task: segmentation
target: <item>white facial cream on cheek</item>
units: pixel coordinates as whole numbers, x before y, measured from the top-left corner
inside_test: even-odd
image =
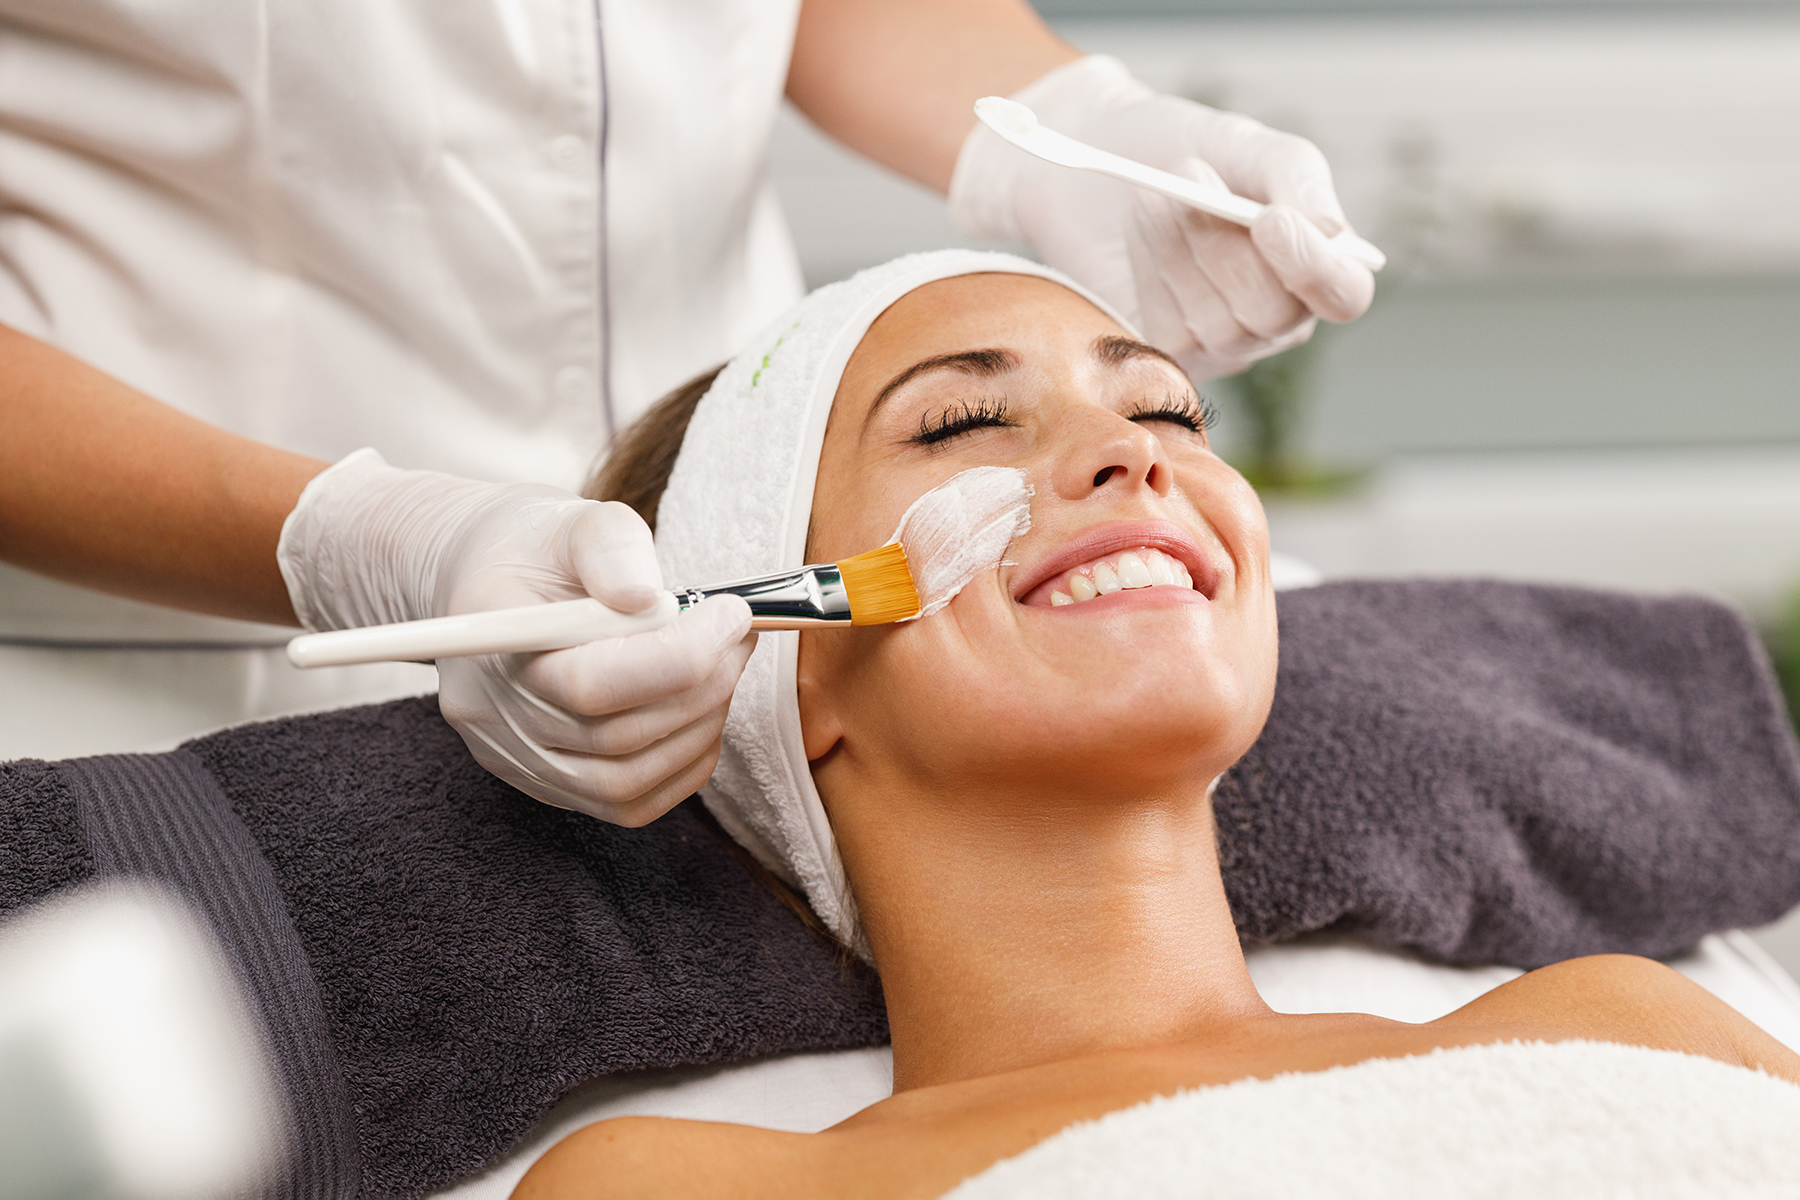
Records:
[[[1031,488],[1023,470],[989,466],[963,471],[918,498],[905,512],[892,540],[905,546],[908,563],[921,600],[920,617],[932,615],[950,602],[976,575],[1000,565],[1012,541],[1029,529]]]

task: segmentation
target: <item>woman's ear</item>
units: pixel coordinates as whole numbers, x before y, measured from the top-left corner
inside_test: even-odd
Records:
[[[816,640],[822,635],[801,633],[796,668],[799,712],[805,754],[809,762],[815,763],[826,756],[841,742],[843,735],[842,721],[828,679],[831,674],[830,664],[834,656]]]

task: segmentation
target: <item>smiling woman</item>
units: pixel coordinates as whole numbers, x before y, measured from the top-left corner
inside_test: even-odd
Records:
[[[705,482],[679,473],[716,439],[741,442],[747,420],[800,445],[795,498],[800,514],[761,513],[762,526],[801,528],[808,559],[835,560],[882,543],[917,497],[970,467],[1022,469],[1034,487],[1030,529],[937,615],[910,624],[799,635],[788,669],[735,699],[727,757],[705,797],[720,821],[776,872],[801,887],[829,926],[880,970],[893,1035],[895,1096],[816,1136],[643,1118],[600,1123],[569,1137],[532,1169],[518,1195],[937,1195],[1072,1124],[1184,1090],[1495,1042],[1587,1039],[1694,1054],[1800,1082],[1800,1060],[1727,1007],[1657,963],[1620,956],[1575,960],[1526,975],[1430,1025],[1410,1025],[1357,1014],[1294,1016],[1271,1012],[1250,981],[1220,878],[1209,799],[1212,784],[1257,738],[1272,699],[1277,643],[1266,526],[1255,492],[1208,447],[1206,408],[1179,369],[1080,293],[1031,266],[982,255],[939,269],[898,269],[864,289],[860,316],[800,356],[798,374],[768,379],[734,363],[704,399],[682,397],[659,417],[657,440],[682,436],[677,406],[693,410],[670,488],[678,528],[658,530],[669,560],[695,568],[693,512],[707,511]],[[827,822],[816,867],[793,824],[757,823],[755,790],[770,804],[817,802]],[[805,777],[785,799],[766,765],[783,754],[783,706],[795,709]],[[656,491],[649,445],[629,442],[602,480]],[[809,392],[788,425],[744,401],[761,385]],[[1542,1096],[1487,1114],[1498,1128],[1536,1112]],[[1555,1154],[1537,1136],[1501,1138],[1519,1155]],[[1742,1080],[1800,1104],[1787,1084],[1741,1071]],[[764,729],[762,745],[732,744],[752,729]],[[779,710],[759,725],[739,708]],[[723,497],[718,512],[743,510],[742,497]],[[1632,1131],[1628,1096],[1616,1118]]]

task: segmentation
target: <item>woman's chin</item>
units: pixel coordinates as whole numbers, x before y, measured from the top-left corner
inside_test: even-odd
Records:
[[[1161,791],[1191,783],[1201,788],[1245,751],[1258,733],[1267,707],[1267,693],[1233,665],[1216,661],[1183,667],[1164,654],[1136,666],[1116,660],[1108,670],[1049,674],[1018,681],[1003,700],[986,688],[979,699],[945,699],[935,712],[937,754],[953,771],[1016,784],[1032,780],[1051,790],[1069,789],[1098,796]]]

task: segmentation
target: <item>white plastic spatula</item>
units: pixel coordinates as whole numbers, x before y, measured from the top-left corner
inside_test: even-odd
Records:
[[[989,96],[975,102],[976,117],[1001,137],[1030,154],[1057,165],[1106,175],[1156,192],[1210,214],[1247,227],[1264,211],[1266,205],[1220,188],[1196,182],[1088,145],[1042,126],[1031,108],[1003,97]],[[1376,272],[1386,265],[1386,256],[1370,242],[1346,230],[1329,240],[1341,253]]]

